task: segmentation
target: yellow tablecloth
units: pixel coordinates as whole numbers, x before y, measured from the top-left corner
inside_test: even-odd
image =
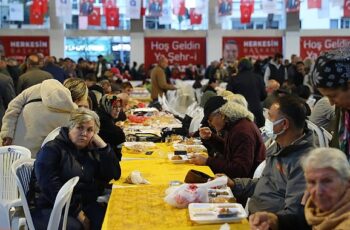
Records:
[[[179,209],[172,207],[164,202],[165,192],[171,180],[178,180],[183,181],[186,174],[190,169],[195,169],[214,176],[208,166],[197,166],[190,164],[173,164],[165,159],[152,159],[148,160],[121,161],[122,176],[120,180],[115,182],[112,191],[102,229],[106,230],[123,229],[142,229],[140,230],[154,229],[219,229],[221,225],[199,225],[195,224],[190,221],[187,209]],[[138,170],[152,184],[146,185],[130,185],[122,183],[132,170]],[[249,229],[248,222],[245,220],[239,223],[231,224],[231,228],[240,230]]]

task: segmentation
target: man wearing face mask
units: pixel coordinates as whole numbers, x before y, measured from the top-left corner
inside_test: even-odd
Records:
[[[243,196],[251,197],[248,207],[250,214],[260,211],[267,211],[279,214],[292,214],[301,212],[303,208],[301,204],[302,197],[305,189],[305,181],[302,168],[300,164],[301,157],[308,153],[313,147],[313,141],[311,133],[305,129],[306,110],[302,101],[296,97],[291,95],[287,95],[277,99],[272,105],[269,111],[269,115],[265,126],[269,135],[276,141],[267,149],[266,160],[266,165],[261,177],[256,179],[242,178],[237,178],[229,181],[228,184],[231,188],[234,195],[238,197]]]

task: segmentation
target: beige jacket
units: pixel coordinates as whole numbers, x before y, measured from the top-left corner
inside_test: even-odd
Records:
[[[308,200],[305,207],[305,216],[307,221],[309,225],[311,225],[313,229],[318,230],[346,230],[350,229],[350,189],[348,189],[345,194],[331,210],[326,212],[320,212],[315,206],[311,199]]]
[[[167,83],[164,69],[159,66],[155,66],[157,67],[154,67],[151,73],[151,88],[152,86],[151,93],[151,98],[153,99],[157,99],[158,97],[158,95],[163,95],[161,94],[166,93],[167,90],[173,90],[177,89],[172,85]]]
[[[12,144],[26,147],[30,149],[34,158],[41,146],[41,143],[50,132],[57,127],[66,125],[69,120],[71,111],[72,111],[78,107],[72,100],[70,91],[62,85],[59,81],[52,79],[44,81],[40,84],[35,85],[25,90],[10,102],[3,118],[3,124],[0,134],[1,138],[8,137],[14,138]],[[41,99],[43,100],[29,103],[28,102],[34,99]]]

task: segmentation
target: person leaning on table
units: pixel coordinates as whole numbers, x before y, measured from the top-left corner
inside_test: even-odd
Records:
[[[335,121],[331,129],[333,131],[333,137],[330,146],[337,148],[344,152],[350,160],[350,82],[350,48],[343,48],[336,50],[328,51],[320,55],[317,59],[311,73],[311,79],[312,83],[319,91],[323,96],[327,96],[331,105],[335,105]]]
[[[284,230],[295,229],[302,230],[306,229],[329,230],[341,230],[350,229],[350,166],[343,152],[334,148],[319,148],[312,151],[302,160],[302,164],[307,186],[306,190],[310,195],[306,202],[304,213],[300,213],[292,215],[277,215],[273,213],[263,212],[257,212],[249,218],[251,229],[256,230],[279,229]]]
[[[100,229],[105,215],[106,208],[98,203],[97,198],[102,192],[104,186],[112,179],[119,179],[121,172],[119,163],[117,158],[111,147],[102,140],[97,134],[99,132],[100,124],[98,115],[92,111],[84,108],[80,108],[75,111],[72,114],[67,127],[62,127],[58,136],[53,140],[44,145],[38,153],[34,166],[28,198],[31,205],[31,213],[35,229],[46,229],[55,200],[58,192],[65,182],[74,177],[79,175],[79,181],[74,190],[70,205],[67,229]]]

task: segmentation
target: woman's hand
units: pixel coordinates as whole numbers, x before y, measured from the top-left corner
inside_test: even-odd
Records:
[[[103,140],[98,134],[95,134],[91,139],[89,146],[89,148],[105,148],[107,145]]]
[[[205,127],[199,129],[199,134],[202,139],[209,139],[211,137],[212,133],[213,132],[209,129],[211,128]]]
[[[192,163],[196,165],[206,165],[206,160],[207,162],[208,157],[200,154],[196,154],[190,159],[190,163]]]
[[[268,229],[277,230],[278,228],[278,218],[275,214],[266,212],[258,212],[250,216],[249,217],[249,222],[251,229],[252,230],[270,230]]]

